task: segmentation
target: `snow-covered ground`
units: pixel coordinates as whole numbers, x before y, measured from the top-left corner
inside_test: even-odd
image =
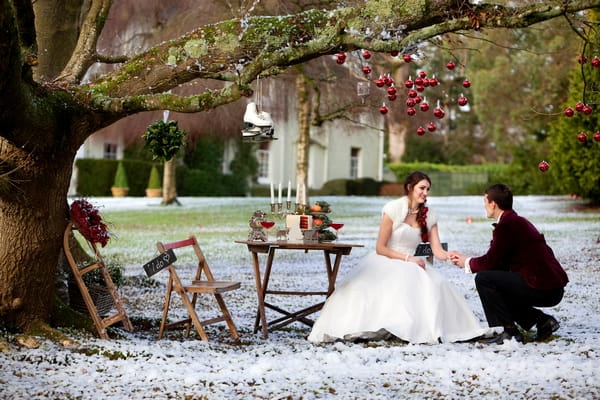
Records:
[[[553,340],[546,343],[487,345],[472,343],[425,345],[402,344],[396,341],[357,344],[345,343],[314,345],[305,340],[310,330],[304,325],[291,325],[288,329],[272,332],[266,340],[253,333],[256,299],[249,255],[244,246],[234,243],[235,239],[246,239],[248,217],[257,208],[266,208],[264,199],[215,198],[182,198],[181,214],[235,207],[247,210],[247,218],[223,226],[176,217],[159,232],[154,229],[134,228],[135,214],[157,212],[159,200],[139,198],[116,199],[106,198],[88,199],[118,224],[113,227],[120,236],[103,249],[105,259],[118,254],[125,260],[127,283],[121,289],[123,300],[137,330],[131,333],[118,328],[110,330],[111,340],[102,340],[79,331],[64,331],[82,345],[80,349],[67,349],[44,339],[38,349],[19,348],[9,333],[0,332],[1,336],[11,344],[10,353],[0,353],[0,399],[235,399],[450,399],[473,398],[516,399],[598,399],[600,394],[600,213],[596,210],[581,211],[579,202],[564,196],[548,197],[528,196],[515,198],[515,211],[532,220],[544,234],[568,273],[570,280],[564,300],[556,307],[546,310],[562,323]],[[156,275],[156,284],[149,285],[141,266],[156,255],[153,242],[187,237],[190,233],[198,235],[217,278],[241,280],[243,289],[224,295],[241,335],[242,344],[232,344],[225,329],[215,324],[208,331],[211,342],[205,343],[194,337],[184,340],[179,332],[172,331],[161,341],[155,339],[163,301],[166,270]],[[477,255],[486,250],[491,236],[490,220],[485,220],[481,196],[465,197],[430,197],[429,204],[440,216],[440,233],[450,248]],[[346,224],[341,233],[342,240],[364,244],[343,260],[340,280],[362,256],[373,249],[381,207],[389,199],[360,197],[330,198],[334,218]],[[271,279],[272,287],[321,289],[325,280],[321,253],[279,252]],[[435,265],[464,295],[483,325],[485,321],[471,275],[467,275],[450,264],[437,261]],[[285,307],[301,308],[314,298],[277,298]]]

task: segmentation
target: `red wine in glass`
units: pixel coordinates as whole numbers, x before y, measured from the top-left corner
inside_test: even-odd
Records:
[[[273,221],[261,221],[260,223],[265,229],[269,229],[273,227],[275,224],[275,222]]]
[[[331,224],[330,222],[330,227],[331,227],[337,231],[343,227],[345,225],[342,223],[338,223],[332,222]]]

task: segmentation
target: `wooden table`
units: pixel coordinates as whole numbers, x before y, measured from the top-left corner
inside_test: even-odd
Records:
[[[236,241],[236,243],[245,244],[251,253],[258,301],[258,306],[254,328],[254,333],[261,329],[263,338],[267,339],[269,330],[279,329],[295,321],[300,322],[312,327],[313,322],[308,316],[322,309],[324,301],[295,312],[287,311],[264,300],[267,294],[280,295],[291,295],[300,296],[321,295],[328,296],[334,291],[336,279],[343,255],[349,255],[353,247],[363,247],[363,245],[332,242],[328,243],[285,241],[264,242],[260,241]],[[306,252],[313,250],[323,251],[328,282],[326,291],[292,291],[268,290],[270,275],[276,250],[298,250]],[[267,323],[266,308],[271,309],[284,315]],[[267,254],[265,269],[262,279],[258,253]],[[332,255],[335,257],[332,263]]]

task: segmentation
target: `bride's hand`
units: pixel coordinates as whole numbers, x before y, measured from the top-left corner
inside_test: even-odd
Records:
[[[418,266],[424,269],[426,269],[426,265],[423,259],[419,257],[414,257],[408,257],[407,261],[410,262],[416,263]]]

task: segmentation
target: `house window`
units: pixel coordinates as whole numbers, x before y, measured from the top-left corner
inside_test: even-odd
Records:
[[[116,159],[117,157],[117,144],[113,143],[105,143],[104,146],[104,153],[103,157],[106,159]]]
[[[358,148],[351,148],[350,163],[350,173],[349,175],[350,179],[356,179],[360,176],[359,175],[360,149]]]
[[[270,154],[269,147],[269,143],[261,142],[258,149],[256,154],[258,163],[258,181],[267,181],[269,177],[269,160]]]

